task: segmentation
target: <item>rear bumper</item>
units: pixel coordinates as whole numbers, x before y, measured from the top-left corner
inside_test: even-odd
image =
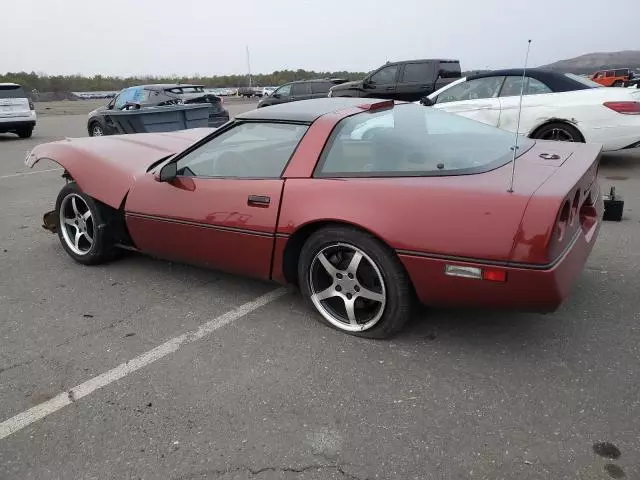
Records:
[[[461,261],[456,259],[436,258],[414,255],[400,254],[399,257],[413,282],[419,300],[426,305],[453,307],[479,307],[534,312],[551,312],[556,310],[570,294],[573,286],[579,277],[596,241],[602,221],[604,206],[601,196],[595,206],[596,214],[595,220],[589,224],[588,230],[580,229],[567,250],[552,266],[492,265],[487,262]],[[446,264],[484,268],[491,266],[506,270],[506,282],[500,282],[448,276],[444,274]]]
[[[578,126],[582,128],[586,142],[591,143],[598,143],[603,145],[603,151],[615,151],[627,148],[636,143],[640,142],[640,115],[618,115],[614,121],[609,120],[594,122],[585,122]]]
[[[0,118],[0,132],[10,132],[26,128],[34,128],[36,124],[35,118],[27,117],[23,119],[14,118],[6,119]]]

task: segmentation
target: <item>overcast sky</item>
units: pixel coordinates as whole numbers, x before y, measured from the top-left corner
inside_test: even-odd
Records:
[[[527,38],[533,38],[530,64],[535,66],[590,52],[640,49],[640,32],[637,0],[300,0],[108,0],[95,2],[86,0],[0,0],[0,72],[25,70],[55,74],[112,74],[116,75],[157,74],[200,75],[247,73],[247,63],[245,46],[249,45],[252,73],[265,73],[280,69],[369,71],[389,60],[436,57],[460,58],[463,69],[516,67],[523,63]]]

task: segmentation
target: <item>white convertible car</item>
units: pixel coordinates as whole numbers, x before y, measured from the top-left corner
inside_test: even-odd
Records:
[[[596,143],[602,144],[604,152],[640,147],[640,90],[636,89],[605,87],[580,76],[527,68],[519,134],[539,139]],[[419,103],[460,115],[513,132],[516,130],[523,69],[493,71],[461,78],[425,97]]]

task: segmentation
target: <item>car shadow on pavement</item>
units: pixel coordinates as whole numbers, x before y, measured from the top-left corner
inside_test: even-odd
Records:
[[[0,134],[0,142],[17,141],[23,140],[16,135],[10,134],[9,134]]]

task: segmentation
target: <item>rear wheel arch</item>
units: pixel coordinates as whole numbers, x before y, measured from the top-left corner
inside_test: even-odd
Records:
[[[536,126],[529,134],[529,138],[535,138],[536,134],[541,130],[546,127],[553,124],[562,124],[572,128],[572,129],[576,130],[580,137],[581,142],[585,143],[585,138],[583,134],[575,123],[565,119],[557,118],[551,118]]]
[[[369,230],[353,223],[341,220],[321,220],[308,223],[297,229],[288,239],[284,250],[282,270],[287,283],[298,284],[298,263],[302,249],[306,241],[310,238],[312,234],[323,228],[332,227],[337,227],[352,228],[366,234],[370,235],[381,243],[388,249],[391,254],[396,255],[395,250],[380,236]]]

